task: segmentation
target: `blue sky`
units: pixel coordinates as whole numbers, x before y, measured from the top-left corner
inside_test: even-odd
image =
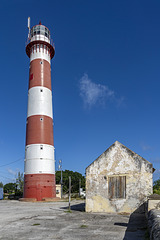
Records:
[[[152,163],[155,169],[154,180],[160,178],[160,109],[159,105],[160,101],[160,6],[159,0],[151,1],[99,0],[49,0],[43,1],[31,0],[25,1],[21,0],[9,1],[1,0],[0,9],[1,35],[1,56],[0,60],[1,83],[0,106],[1,113],[0,126],[0,179],[4,184],[13,180],[17,171],[23,172],[24,166],[23,162],[25,149],[25,133],[27,110],[27,101],[29,66],[29,59],[25,52],[25,43],[28,34],[27,23],[27,17],[31,16],[31,26],[38,24],[40,19],[50,30],[55,45],[56,53],[51,66],[54,112],[54,134],[56,165],[60,158],[63,163],[63,170],[67,169],[85,173],[85,168],[117,140]]]

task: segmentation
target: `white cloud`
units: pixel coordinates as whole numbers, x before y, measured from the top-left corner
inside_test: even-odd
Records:
[[[14,170],[10,168],[7,169],[8,173],[9,173],[15,177],[17,175],[18,171],[21,171],[17,168],[18,169]]]
[[[124,99],[122,98],[119,99],[115,97],[115,94],[113,90],[109,89],[109,87],[105,85],[99,84],[94,83],[88,76],[87,74],[84,74],[80,80],[80,96],[82,97],[85,107],[89,107],[89,108],[95,105],[96,104],[104,105],[108,99],[108,101],[115,101],[117,104],[117,106],[121,105]]]
[[[149,145],[144,143],[141,143],[141,147],[143,151],[153,150],[151,149],[153,148]]]

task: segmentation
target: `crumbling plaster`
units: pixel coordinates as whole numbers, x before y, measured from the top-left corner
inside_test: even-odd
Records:
[[[99,157],[86,169],[86,212],[127,212],[131,213],[141,205],[152,192],[152,164],[147,161],[141,157],[137,154],[133,152],[117,141]],[[109,199],[108,194],[108,176],[126,176],[126,199]]]

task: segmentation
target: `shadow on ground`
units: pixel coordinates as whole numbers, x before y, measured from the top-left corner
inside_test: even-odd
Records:
[[[150,239],[148,238],[147,237],[147,220],[145,214],[145,204],[142,205],[130,215],[129,221],[128,224],[120,223],[115,223],[115,225],[123,226],[127,226],[127,228],[123,240],[139,240]]]
[[[71,210],[75,211],[79,211],[84,212],[85,210],[85,203],[79,203],[81,204],[76,204],[71,206]],[[68,210],[68,207],[63,207],[60,209],[64,209]]]
[[[122,227],[122,228],[127,227],[123,240],[145,240],[149,239],[147,235],[147,220],[145,214],[145,205],[141,205],[139,208],[130,215],[128,223],[120,222],[115,222],[114,225],[117,226],[115,225]],[[85,203],[79,203],[81,204],[77,204],[71,205],[71,210],[74,211],[84,212],[85,210]],[[63,209],[68,210],[68,206],[66,207],[61,207],[61,209]]]

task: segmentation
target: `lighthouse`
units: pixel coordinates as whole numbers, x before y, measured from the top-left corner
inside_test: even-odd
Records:
[[[28,106],[26,126],[26,141],[25,152],[24,175],[24,198],[30,199],[31,198],[40,201],[46,198],[56,198],[55,171],[54,147],[53,136],[53,118],[52,99],[51,76],[51,60],[55,53],[54,45],[52,43],[49,29],[45,26],[41,24],[41,22],[30,29],[30,18],[28,18],[28,28],[29,30],[27,43],[26,48],[26,53],[30,60],[29,78],[28,99]]]

